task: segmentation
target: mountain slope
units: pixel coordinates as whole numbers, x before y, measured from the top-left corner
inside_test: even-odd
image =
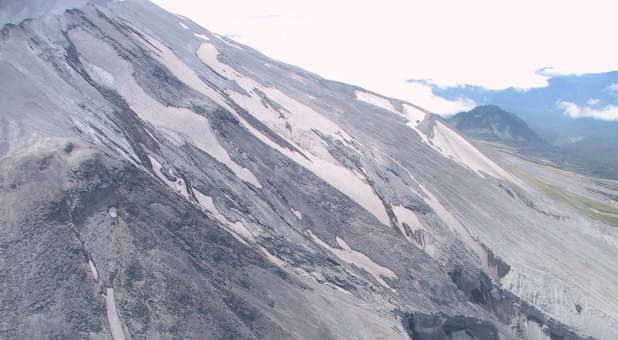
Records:
[[[545,142],[522,120],[513,114],[505,111],[494,105],[477,106],[471,111],[459,113],[447,119],[448,123],[457,130],[472,138],[476,138],[485,140],[515,143],[526,143],[541,144]]]
[[[30,0],[26,1],[0,0],[0,25],[4,25],[8,23],[17,24],[26,19],[38,18],[50,14],[62,14],[66,9],[84,6],[88,3],[88,0]]]
[[[591,137],[561,145],[551,145],[547,143],[540,137],[522,120],[513,114],[506,112],[494,105],[486,105],[477,107],[469,112],[462,112],[445,120],[448,124],[471,139],[487,141],[486,145],[497,143],[515,149],[517,153],[526,157],[538,163],[550,163],[559,168],[591,176],[615,180],[618,176],[615,169],[618,164],[618,157],[613,150],[615,146],[611,139],[602,135],[598,137]]]
[[[549,198],[527,178],[542,176],[546,168],[525,176],[510,170],[515,160],[488,157],[436,117],[415,106],[347,85],[322,79],[316,75],[270,59],[248,47],[212,33],[186,19],[164,11],[145,0],[97,2],[56,15],[5,26],[0,37],[0,196],[3,203],[0,218],[0,299],[4,311],[0,320],[0,338],[96,338],[129,339],[172,338],[363,338],[486,338],[583,337],[611,338],[618,328],[617,269],[611,265],[618,253],[617,229]],[[610,195],[616,190],[590,182],[589,186]]]
[[[618,103],[618,70],[604,73],[576,75],[557,75],[549,78],[547,86],[529,89],[525,91],[515,88],[495,90],[469,85],[444,88],[425,82],[435,95],[450,100],[457,100],[463,97],[472,100],[480,105],[495,104],[507,111],[515,113],[545,140],[557,148],[551,151],[560,155],[551,159],[561,167],[589,175],[617,180],[618,156],[618,124],[614,113]]]
[[[435,95],[451,100],[463,97],[469,98],[480,105],[495,104],[507,111],[516,113],[546,140],[553,144],[569,142],[569,138],[593,138],[602,136],[607,140],[615,141],[618,129],[618,122],[611,120],[611,115],[605,115],[605,120],[591,118],[595,116],[602,117],[602,111],[611,112],[612,107],[618,106],[618,71],[577,75],[556,75],[549,78],[545,87],[532,88],[525,91],[513,87],[500,90],[494,90],[481,87],[468,85],[443,88],[430,84]],[[574,110],[577,106],[580,112]],[[564,103],[570,103],[576,106],[570,105]]]

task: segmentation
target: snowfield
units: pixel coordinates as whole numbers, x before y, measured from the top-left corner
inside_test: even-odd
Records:
[[[357,251],[351,249],[343,239],[337,237],[336,240],[340,248],[335,248],[331,247],[316,236],[311,230],[307,230],[307,234],[315,243],[328,250],[344,261],[357,266],[365,270],[369,273],[383,286],[387,288],[391,287],[384,281],[383,277],[391,279],[397,279],[397,275],[391,270],[385,267],[379,265],[363,254]]]
[[[344,142],[353,140],[342,128],[307,106],[286,95],[276,88],[266,87],[251,79],[242,75],[228,65],[219,61],[218,57],[219,53],[215,46],[209,43],[203,43],[197,53],[201,60],[219,73],[230,77],[250,95],[230,91],[230,96],[235,102],[268,126],[293,145],[307,153],[309,160],[297,153],[279,146],[271,141],[260,132],[249,127],[242,117],[236,115],[246,128],[261,140],[306,168],[354,200],[367,210],[376,216],[380,222],[386,225],[390,224],[386,209],[369,184],[356,176],[354,172],[338,163],[326,149],[326,144],[313,132],[316,131]],[[280,112],[273,108],[262,103],[262,98],[256,93],[255,89],[259,90],[271,100],[279,104],[286,111]]]
[[[94,50],[85,56],[95,64],[105,65],[104,69],[109,70],[117,80],[115,88],[127,101],[130,107],[143,119],[151,123],[179,145],[190,143],[209,154],[232,170],[237,177],[261,189],[259,181],[249,170],[240,166],[231,160],[230,156],[218,141],[206,117],[184,108],[167,107],[148,95],[135,80],[132,68],[128,63],[119,57],[111,47],[82,31],[72,31],[72,35],[75,40],[91,46]],[[189,85],[195,84],[196,80],[192,80],[187,73],[188,68],[174,56],[169,49],[163,49],[163,55],[159,59],[176,74],[186,74],[185,80],[190,81]],[[159,43],[159,47],[164,47]]]
[[[500,178],[515,184],[520,184],[520,180],[508,173],[498,165],[482,153],[475,147],[457,133],[437,120],[433,129],[434,135],[431,141],[434,146],[447,157],[452,159],[471,169],[484,178],[486,174],[498,178]]]
[[[355,93],[356,99],[370,104],[384,109],[393,112],[397,112],[392,103],[387,99],[383,97],[370,93],[356,90]]]

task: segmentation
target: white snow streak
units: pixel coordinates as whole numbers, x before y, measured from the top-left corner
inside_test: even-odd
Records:
[[[482,177],[486,174],[509,181],[516,184],[520,184],[520,181],[503,169],[482,153],[461,136],[437,120],[433,129],[434,135],[431,141],[436,148],[445,156],[452,159],[474,171]]]
[[[96,65],[87,62],[86,67],[88,73],[97,83],[102,84],[108,87],[113,87],[115,83],[115,79],[112,74],[111,74],[102,68]]]
[[[186,30],[190,30],[190,28],[185,24],[181,22],[178,22],[179,25]]]
[[[356,90],[355,93],[357,100],[359,100],[370,104],[384,109],[393,112],[397,112],[391,102],[387,98],[383,97],[370,93]]]
[[[96,283],[97,280],[98,282],[98,272],[92,260],[89,260],[88,262],[89,268],[93,277]]]
[[[220,162],[224,164],[239,178],[261,189],[261,185],[255,176],[247,169],[242,167],[234,162],[226,151],[217,140],[207,118],[184,108],[167,107],[148,95],[136,81],[133,75],[132,67],[125,61],[118,57],[111,47],[80,31],[73,33],[96,47],[97,52],[92,51],[86,54],[89,59],[96,59],[98,64],[107,64],[105,68],[113,73],[116,79],[116,89],[127,101],[129,105],[138,115],[142,119],[151,123],[170,137],[172,142],[179,144],[190,143],[209,154]],[[161,55],[157,58],[183,81],[192,86],[199,82],[199,78],[167,48],[153,39],[149,39],[161,49]]]
[[[118,314],[115,302],[114,292],[113,288],[107,288],[105,296],[106,309],[108,321],[110,326],[113,340],[125,340],[125,335],[123,330],[121,321]]]
[[[392,208],[394,213],[397,218],[400,230],[405,237],[409,242],[413,242],[412,238],[406,234],[405,230],[402,223],[406,223],[410,227],[411,231],[415,231],[421,229],[425,230],[414,212],[402,206],[397,205],[393,205]]]
[[[228,219],[217,209],[212,198],[201,193],[200,191],[193,188],[193,192],[197,199],[199,204],[209,212],[213,217],[219,221],[232,232],[233,236],[234,236],[242,242],[246,244],[245,240],[253,240],[253,236],[249,230],[239,221],[233,222]],[[241,236],[240,240],[237,236]]]
[[[358,177],[349,169],[339,164],[329,153],[323,140],[315,134],[314,130],[344,142],[352,140],[350,136],[336,124],[309,107],[288,96],[276,88],[266,87],[253,80],[238,73],[230,66],[219,61],[218,57],[219,53],[215,46],[205,42],[197,52],[199,57],[210,67],[219,73],[233,80],[250,95],[230,91],[230,96],[234,101],[293,145],[304,151],[309,160],[299,154],[281,147],[252,127],[243,118],[236,116],[250,132],[267,144],[306,168],[349,197],[378,218],[382,223],[389,225],[389,218],[383,203],[374,192],[372,187],[363,179]],[[260,97],[253,89],[258,89],[272,101],[276,102],[284,108],[282,113],[271,107],[265,107]]]
[[[402,104],[404,116],[405,115],[408,119],[409,121],[407,125],[411,127],[416,130],[420,124],[421,123],[425,120],[427,114],[421,110],[408,104]]]
[[[488,269],[487,256],[485,251],[476,240],[474,240],[468,230],[460,223],[458,219],[445,208],[435,195],[434,195],[421,184],[419,182],[419,185],[424,193],[429,199],[425,201],[448,227],[457,235],[459,239],[471,249],[479,258],[484,267]]]
[[[188,192],[185,184],[183,180],[179,178],[175,181],[169,180],[163,173],[163,168],[159,162],[153,157],[148,156],[153,167],[154,171],[156,175],[162,182],[166,184],[176,192],[188,199],[190,199],[190,196]]]
[[[402,104],[402,112],[397,111],[389,100],[383,97],[366,92],[359,91],[355,91],[356,98],[360,100],[400,115],[408,119],[407,125],[418,133],[424,143],[438,151],[446,157],[454,160],[462,165],[471,169],[483,178],[486,174],[509,181],[516,184],[520,184],[520,181],[499,166],[483,154],[479,150],[458,134],[437,120],[434,129],[434,135],[430,142],[425,134],[417,128],[425,120],[427,113],[408,104]]]
[[[337,237],[336,240],[341,249],[331,247],[313,234],[311,230],[307,230],[307,234],[315,243],[331,252],[344,261],[357,266],[365,270],[369,273],[382,285],[387,288],[390,288],[383,278],[384,277],[392,279],[396,279],[397,275],[391,270],[385,267],[379,265],[363,254],[357,251],[351,249],[343,239]]]
[[[300,220],[302,220],[302,213],[299,211],[292,208],[291,209],[292,213]]]
[[[476,240],[474,240],[469,232],[459,221],[459,220],[446,209],[434,194],[429,191],[424,185],[420,183],[410,171],[398,162],[391,158],[395,162],[403,169],[407,172],[411,179],[418,184],[424,195],[428,197],[425,201],[445,224],[470,248],[479,258],[485,267],[488,268],[486,253]],[[424,228],[416,216],[413,217],[403,211],[396,206],[393,206],[393,210],[400,222],[402,222],[402,220],[412,227],[412,224],[406,221],[418,222],[419,227],[423,229]],[[434,251],[433,246],[425,249],[431,256]]]
[[[209,37],[203,34],[195,33],[194,32],[194,36],[195,36],[204,40],[209,41],[210,41]]]
[[[396,110],[391,101],[384,97],[361,91],[355,91],[356,98],[360,100],[392,112],[405,118],[408,120],[406,125],[415,131],[421,138],[422,142],[431,146],[426,135],[417,128],[423,122],[426,117],[426,113],[408,104],[402,104],[402,108],[403,112]]]
[[[420,124],[426,117],[426,113],[419,109],[407,103],[402,104],[402,112],[396,109],[390,100],[384,97],[370,93],[356,90],[355,93],[357,99],[392,112],[398,115],[405,117],[409,121],[407,125],[416,130],[421,134],[417,129]]]
[[[216,207],[212,198],[203,194],[199,190],[192,188],[193,192],[197,199],[200,206],[206,210],[213,217],[220,222],[226,230],[240,242],[246,245],[255,247],[272,263],[280,267],[284,267],[285,262],[276,257],[263,247],[254,243],[250,245],[247,241],[254,241],[254,235],[247,229],[243,223],[239,221],[233,222],[223,215]]]

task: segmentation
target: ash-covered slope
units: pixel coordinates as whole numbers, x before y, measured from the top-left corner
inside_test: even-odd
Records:
[[[505,111],[499,107],[494,105],[485,105],[476,107],[470,111],[459,113],[447,120],[450,125],[467,136],[484,140],[505,142],[510,143],[521,143],[544,144],[543,139],[536,134],[525,122],[513,114]]]
[[[90,1],[86,0],[0,0],[0,25],[4,25],[8,23],[17,24],[26,19],[31,19],[41,17],[46,15],[61,14],[67,9],[84,6]],[[112,0],[98,0],[99,2]]]
[[[58,15],[5,26],[0,34],[0,278],[0,338],[46,338],[139,339],[174,338],[477,339],[614,337],[618,328],[617,255],[618,236],[614,228],[546,195],[532,183],[539,173],[513,172],[492,160],[434,116],[417,107],[344,84],[328,81],[295,67],[271,60],[254,50],[207,31],[188,20],[166,12],[146,1],[96,2]],[[589,186],[611,195],[613,189],[590,182]]]

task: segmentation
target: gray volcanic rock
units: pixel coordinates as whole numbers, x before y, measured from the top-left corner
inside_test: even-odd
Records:
[[[46,15],[54,15],[62,14],[66,9],[81,7],[85,5],[90,1],[87,0],[0,0],[0,26],[8,23],[17,24],[26,19],[31,19],[40,17]]]
[[[524,121],[513,114],[506,112],[497,106],[493,105],[485,105],[476,107],[470,111],[458,113],[447,120],[450,125],[467,136],[484,140],[521,143],[545,144],[544,140],[535,133]]]
[[[208,31],[145,0],[97,1],[53,15],[5,26],[0,33],[0,274],[0,339],[41,338],[100,339],[396,339],[438,337],[446,339],[613,338],[618,330],[618,268],[613,265],[618,255],[618,231],[605,220],[562,201],[543,190],[555,186],[599,203],[617,194],[614,186],[543,167],[498,152],[488,157],[435,116],[411,104],[381,96],[350,85],[325,80],[312,73],[269,59],[255,50]]]

